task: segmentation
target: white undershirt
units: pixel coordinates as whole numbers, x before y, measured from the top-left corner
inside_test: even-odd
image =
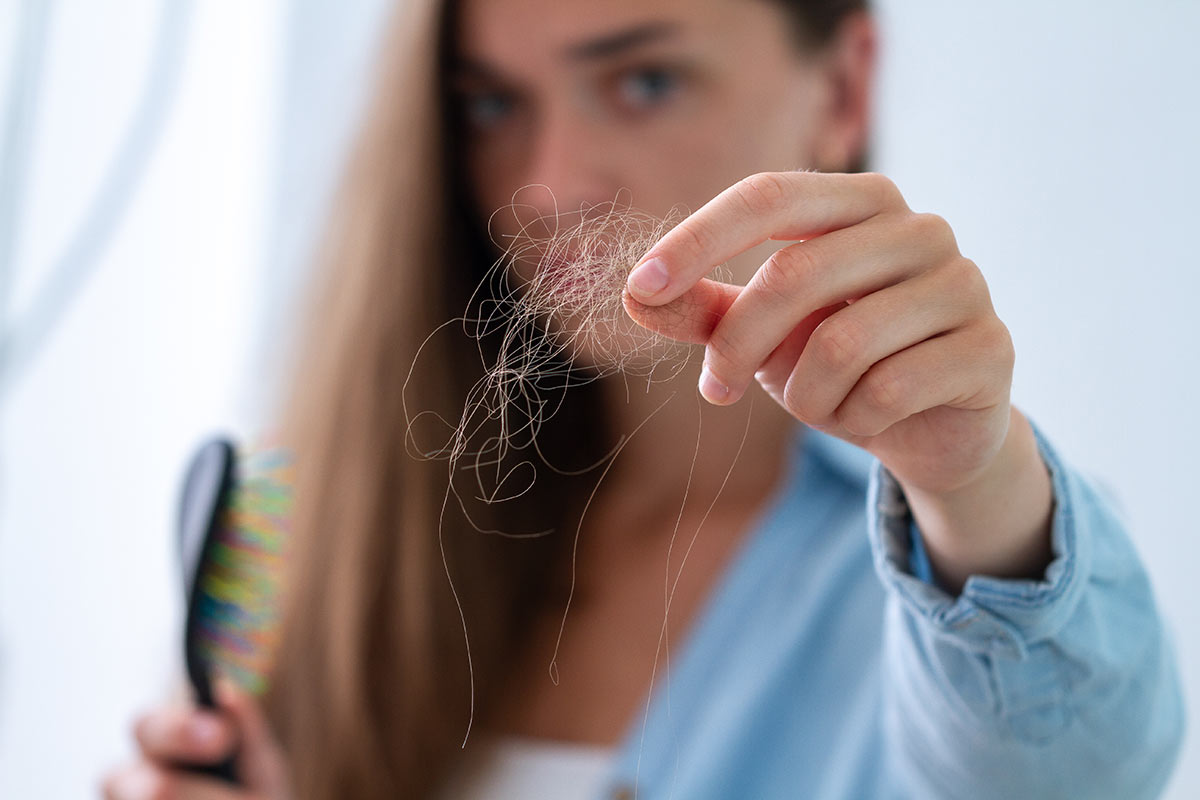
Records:
[[[611,747],[508,735],[501,738],[468,743],[460,763],[451,769],[450,777],[437,796],[438,800],[596,800],[605,791],[615,755]]]

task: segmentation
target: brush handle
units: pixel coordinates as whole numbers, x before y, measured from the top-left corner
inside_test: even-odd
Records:
[[[211,667],[197,647],[196,634],[200,580],[221,514],[228,502],[234,481],[235,448],[225,437],[215,437],[200,447],[193,456],[187,472],[179,505],[179,549],[187,607],[184,629],[184,656],[186,671],[193,688],[198,707],[216,710],[210,675]],[[233,784],[238,784],[235,766],[236,752],[221,762],[208,764],[185,763],[179,766],[185,770],[221,778]]]
[[[215,763],[200,764],[190,763],[181,765],[186,771],[218,778],[234,785],[240,785],[236,769],[236,750],[223,760]],[[211,687],[206,670],[201,678],[192,680],[193,686],[196,691],[196,701],[198,707],[213,710],[219,709],[212,695]]]
[[[187,764],[179,765],[186,771],[220,779],[232,785],[241,785],[236,774],[235,757],[232,755],[223,761],[215,764]]]

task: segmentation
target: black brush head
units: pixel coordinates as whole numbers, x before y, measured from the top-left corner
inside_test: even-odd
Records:
[[[218,436],[207,441],[196,450],[187,471],[179,504],[178,541],[186,606],[184,629],[184,651],[185,667],[199,707],[216,708],[212,685],[212,669],[198,644],[200,592],[199,582],[216,534],[220,517],[228,503],[234,482],[235,448],[228,438]],[[224,762],[213,765],[182,765],[190,770],[221,777],[233,783],[237,783],[232,756]]]

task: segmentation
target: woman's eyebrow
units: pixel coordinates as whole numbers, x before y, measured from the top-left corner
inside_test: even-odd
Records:
[[[673,22],[662,21],[641,24],[601,35],[566,47],[564,51],[568,60],[583,61],[607,58],[648,43],[671,37],[680,30],[680,25]]]
[[[491,67],[483,62],[467,58],[456,58],[452,61],[449,72],[453,79],[472,78],[486,80],[496,80],[501,76]]]
[[[679,33],[682,26],[675,22],[660,21],[640,24],[591,38],[565,47],[563,51],[569,61],[589,61],[610,58],[649,43],[671,38]],[[504,77],[501,71],[484,61],[460,56],[452,60],[451,73],[460,78],[475,78],[502,82]]]

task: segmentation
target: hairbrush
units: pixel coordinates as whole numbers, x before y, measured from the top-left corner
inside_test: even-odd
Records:
[[[179,548],[186,602],[184,633],[184,664],[199,707],[216,708],[213,690],[214,671],[221,673],[252,695],[262,695],[279,634],[280,588],[292,496],[292,468],[290,452],[263,439],[252,446],[240,448],[226,438],[217,435],[197,448],[187,470],[179,505]],[[232,755],[221,763],[182,765],[187,769],[238,783]]]

